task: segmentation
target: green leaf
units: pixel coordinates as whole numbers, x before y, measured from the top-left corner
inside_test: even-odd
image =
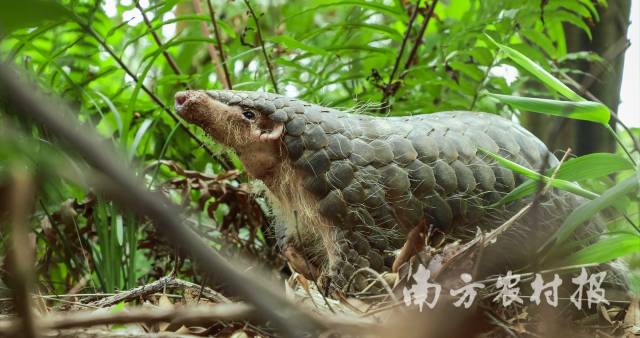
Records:
[[[327,54],[326,50],[306,44],[295,39],[290,36],[286,35],[281,35],[270,38],[271,42],[280,43],[290,48],[295,49],[300,49],[308,52],[314,54],[322,55]]]
[[[484,72],[479,69],[476,65],[469,63],[465,63],[457,61],[452,61],[447,64],[452,67],[451,68],[464,74],[468,76],[472,79],[476,81],[481,81],[484,76]]]
[[[624,197],[638,187],[638,183],[640,179],[640,171],[635,174],[605,191],[602,195],[581,205],[572,212],[566,219],[554,235],[544,246],[555,242],[556,246],[562,243],[569,238],[572,233],[576,230],[578,226],[587,221],[599,212],[617,202],[619,199]]]
[[[485,34],[486,37],[494,44],[508,57],[520,66],[529,72],[552,89],[564,96],[573,101],[585,101],[582,97],[577,94],[562,82],[556,78],[539,65],[520,52],[510,47],[499,43],[492,39],[489,35]]]
[[[520,31],[520,35],[524,37],[528,40],[532,42],[539,47],[544,50],[546,54],[555,58],[556,52],[555,47],[552,41],[542,32],[532,29]]]
[[[123,301],[117,303],[108,310],[112,313],[118,313],[124,311],[126,308],[126,303]]]
[[[121,246],[123,245],[124,237],[124,232],[123,219],[122,215],[119,214],[115,216],[115,228],[116,238],[119,245]]]
[[[590,121],[606,125],[608,124],[610,117],[610,112],[608,108],[601,103],[588,101],[575,102],[516,96],[505,95],[490,93],[488,95],[498,100],[515,108],[550,115],[564,117],[573,119]]]
[[[145,119],[140,126],[137,131],[135,135],[131,145],[128,151],[129,151],[129,157],[132,158],[136,155],[136,151],[142,139],[149,129],[153,121],[152,119]]]
[[[284,19],[284,21],[288,21],[303,14],[310,12],[315,12],[323,8],[335,7],[342,6],[355,6],[357,7],[371,9],[377,12],[386,14],[391,15],[397,18],[401,18],[407,14],[392,7],[382,4],[374,2],[364,1],[350,0],[352,1],[346,0],[348,1],[337,1],[335,2],[322,4],[306,9]]]
[[[581,181],[603,177],[614,173],[633,169],[634,167],[630,161],[620,155],[609,153],[595,153],[571,159],[564,163],[556,173],[556,178],[573,181]],[[529,180],[517,187],[499,201],[495,203],[492,207],[501,206],[534,193],[537,187],[537,181]],[[555,169],[549,169],[546,174],[551,176]]]
[[[118,122],[115,114],[111,113],[106,113],[100,120],[96,127],[97,132],[104,137],[111,138],[118,129]]]
[[[580,16],[570,12],[564,11],[555,11],[553,16],[549,19],[555,21],[559,21],[565,23],[567,22],[583,30],[587,35],[590,41],[592,38],[592,34],[591,30],[588,25],[584,22]]]
[[[124,129],[126,127],[128,127],[128,122],[126,126],[125,125],[125,121],[123,121],[122,115],[113,102],[107,97],[103,94],[97,91],[94,92],[103,99],[103,100],[107,105],[113,114],[114,115],[118,130],[119,131],[121,136],[122,136],[126,135]]]
[[[560,179],[579,181],[598,178],[622,171],[634,169],[634,165],[627,159],[617,154],[609,153],[593,153],[568,160],[561,166],[557,173],[556,177]],[[550,174],[553,170],[549,170]]]
[[[0,32],[9,33],[18,29],[38,26],[47,21],[64,21],[70,18],[70,12],[56,1],[34,0],[14,1],[6,0],[0,2]]]
[[[537,182],[541,181],[559,189],[571,192],[584,197],[591,199],[598,197],[598,195],[579,186],[578,184],[564,180],[558,179],[552,179],[537,172],[525,167],[484,149],[480,148],[480,150],[494,159],[500,164],[506,168],[532,179]]]
[[[588,8],[591,14],[595,19],[596,22],[601,20],[600,19],[599,14],[597,9],[593,3],[592,0],[580,0],[580,3],[584,5],[584,6]]]
[[[640,250],[640,237],[637,233],[624,233],[608,234],[597,242],[576,252],[562,261],[559,265],[599,264],[608,262],[620,257],[639,252]]]

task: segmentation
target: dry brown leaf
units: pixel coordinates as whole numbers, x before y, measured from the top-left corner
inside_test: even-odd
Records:
[[[603,304],[599,303],[597,306],[599,311],[603,317],[609,324],[613,324],[613,322],[609,314],[607,309]]]
[[[296,274],[295,277],[297,282],[303,287],[306,292],[309,292],[309,282],[304,276],[300,274]]]
[[[166,294],[163,294],[159,297],[158,302],[158,307],[162,308],[163,309],[170,309],[174,307],[174,305]]]
[[[169,298],[168,298],[166,294],[163,294],[159,297],[158,302],[158,307],[162,309],[170,309],[174,307],[174,305]],[[158,327],[160,332],[166,332],[170,325],[170,323],[165,322],[161,322],[163,323],[159,323]]]
[[[426,245],[428,228],[424,221],[418,225],[411,230],[408,235],[405,243],[401,249],[400,252],[394,261],[392,267],[392,272],[398,272],[399,267],[409,260],[412,257],[424,249]]]
[[[624,319],[624,323],[626,328],[625,332],[630,336],[635,335],[640,335],[640,298],[635,298],[631,300],[631,301]]]
[[[288,245],[283,251],[283,255],[284,255],[294,271],[306,277],[306,279],[312,279],[318,276],[318,272],[316,268],[308,262],[302,254],[292,245]]]

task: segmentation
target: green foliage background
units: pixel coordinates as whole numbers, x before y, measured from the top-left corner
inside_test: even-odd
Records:
[[[422,9],[409,32],[407,28],[415,2],[397,0],[375,1],[352,0],[270,1],[249,2],[259,18],[257,23],[248,12],[247,1],[210,1],[220,30],[220,42],[212,35],[203,36],[201,22],[212,28],[207,1],[202,1],[203,13],[194,13],[192,1],[141,1],[115,1],[67,0],[63,1],[25,0],[0,3],[0,60],[17,65],[52,96],[60,97],[76,109],[78,119],[120,149],[152,189],[162,189],[177,202],[189,207],[191,225],[206,233],[217,248],[237,251],[238,245],[226,244],[219,226],[231,207],[226,203],[216,203],[212,215],[197,202],[203,197],[202,191],[183,192],[160,184],[183,177],[165,166],[152,167],[160,160],[172,160],[191,170],[215,175],[225,170],[219,159],[223,150],[192,127],[181,128],[172,115],[173,94],[185,88],[212,89],[223,88],[206,46],[219,42],[223,49],[233,89],[274,91],[330,106],[348,108],[365,105],[372,113],[380,113],[384,87],[396,86],[398,91],[389,97],[391,115],[420,114],[446,110],[479,110],[521,119],[523,112],[502,103],[489,93],[560,99],[562,94],[531,73],[531,69],[500,53],[494,42],[519,51],[555,78],[578,73],[569,63],[576,59],[602,63],[602,57],[588,52],[567,53],[565,25],[574,25],[589,33],[591,24],[599,20],[597,7],[606,6],[605,1],[577,0],[528,1],[514,0],[476,0],[436,1],[434,14],[421,40],[418,29],[429,15],[424,1],[418,1]],[[33,220],[39,255],[40,282],[61,293],[88,276],[90,286],[109,291],[131,287],[146,279],[169,272],[175,263],[170,254],[160,254],[162,244],[146,222],[128,215],[98,195],[95,200],[85,188],[51,172],[43,185]],[[637,187],[617,196],[609,227],[620,238],[606,237],[628,246],[603,245],[566,263],[599,263],[624,255],[630,263],[640,247],[638,234],[629,223],[638,224]],[[15,159],[53,158],[71,171],[82,172],[85,167],[70,154],[52,144],[44,125],[30,128],[31,141],[7,142],[0,148],[0,172],[4,173]],[[605,168],[586,176],[567,175],[558,179],[578,182],[598,196],[624,179],[637,175],[638,166],[621,151],[606,158],[582,160],[573,167],[586,171],[598,163]],[[264,227],[254,238],[250,229],[239,226],[236,237],[253,255],[264,256],[269,250]],[[404,67],[417,40],[421,41],[411,66]],[[79,213],[85,200],[93,200],[90,214]],[[519,75],[511,83],[495,69]],[[259,25],[268,60],[263,56],[257,26]],[[408,37],[404,54],[398,55],[406,33]],[[236,168],[242,167],[233,154],[227,154]],[[236,186],[246,182],[246,176],[229,183]],[[140,19],[142,10],[150,19],[149,25]],[[187,274],[193,268],[187,263],[180,271]],[[178,72],[170,66],[169,57],[176,62]],[[161,44],[156,43],[151,33],[156,32]],[[391,79],[395,63],[400,66]],[[621,134],[622,144],[631,142]],[[34,164],[37,172],[48,171]],[[276,85],[270,80],[270,66]],[[145,92],[146,87],[159,101]],[[211,197],[205,205],[216,202]]]

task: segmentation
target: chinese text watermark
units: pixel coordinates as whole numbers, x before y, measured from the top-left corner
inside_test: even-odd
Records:
[[[553,274],[553,279],[549,281],[543,280],[542,274],[536,273],[530,286],[533,291],[531,296],[521,296],[519,287],[521,276],[508,271],[505,276],[499,276],[495,283],[496,295],[491,299],[505,307],[514,303],[523,304],[526,299],[539,306],[543,301],[555,308],[558,304],[558,289],[563,282],[557,274]],[[431,272],[422,265],[419,265],[417,270],[412,276],[414,283],[410,288],[405,287],[403,291],[404,301],[407,306],[417,305],[422,312],[424,305],[431,309],[435,308],[442,291],[442,286],[434,282],[430,282]],[[589,275],[583,267],[579,275],[570,280],[577,287],[570,297],[570,301],[575,305],[578,310],[582,309],[583,301],[586,300],[588,309],[599,303],[609,304],[605,297],[605,291],[601,286],[606,276],[606,271]],[[453,305],[457,307],[463,306],[467,309],[471,307],[480,290],[486,288],[485,284],[478,282],[473,282],[470,274],[464,273],[459,276],[465,286],[449,290],[450,296],[457,297]]]

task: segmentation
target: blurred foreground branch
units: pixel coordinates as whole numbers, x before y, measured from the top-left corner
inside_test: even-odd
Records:
[[[246,319],[252,317],[255,312],[253,307],[242,303],[233,303],[229,304],[219,304],[211,306],[198,306],[178,307],[169,309],[155,308],[139,308],[116,312],[106,312],[86,311],[53,313],[36,321],[37,327],[41,330],[58,330],[82,327],[91,327],[101,325],[140,323],[153,324],[165,322],[173,326],[207,326],[212,325],[219,321],[234,321]],[[18,322],[14,320],[0,321],[0,337],[15,337],[17,333],[22,331]]]
[[[264,278],[251,278],[251,274],[237,269],[240,264],[232,264],[212,249],[195,233],[183,224],[180,211],[163,196],[149,192],[127,167],[122,157],[118,156],[112,148],[106,146],[95,134],[83,128],[67,113],[61,112],[68,110],[48,99],[44,98],[40,91],[24,83],[10,66],[0,63],[0,99],[8,104],[9,109],[27,116],[37,123],[46,126],[48,131],[63,141],[74,151],[81,155],[85,161],[104,176],[97,180],[97,187],[124,207],[151,219],[156,227],[174,247],[188,253],[199,265],[206,274],[210,285],[215,286],[221,283],[247,301],[255,305],[258,317],[262,320],[271,322],[285,335],[291,337],[300,336],[301,332],[312,333],[322,330],[325,326],[301,309],[294,306],[270,288],[264,285]]]
[[[31,338],[37,337],[31,308],[32,304],[30,296],[34,278],[33,271],[35,249],[30,245],[28,221],[34,198],[34,187],[32,177],[22,168],[18,164],[14,164],[11,170],[12,181],[7,198],[8,212],[9,216],[7,220],[10,226],[11,236],[11,244],[8,256],[10,279],[8,285],[13,289],[16,311],[20,318],[16,322],[16,326],[22,334],[22,337]]]

